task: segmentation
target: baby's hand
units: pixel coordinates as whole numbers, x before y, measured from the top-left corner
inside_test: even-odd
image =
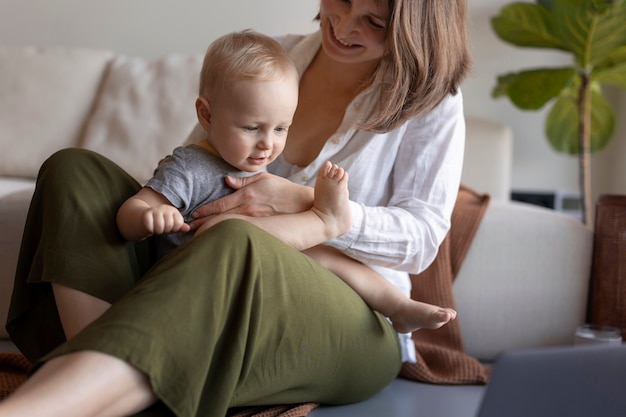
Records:
[[[145,211],[142,218],[144,226],[150,235],[156,235],[179,232],[187,233],[190,229],[190,226],[184,222],[184,219],[178,209],[169,205],[160,205],[158,206],[152,207]]]

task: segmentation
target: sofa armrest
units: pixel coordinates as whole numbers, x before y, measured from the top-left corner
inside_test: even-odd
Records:
[[[584,322],[592,257],[593,232],[578,221],[559,212],[519,202],[496,201],[491,201],[454,285],[455,299],[466,352],[482,360],[492,360],[500,353],[513,349],[566,344],[572,343],[576,326]]]

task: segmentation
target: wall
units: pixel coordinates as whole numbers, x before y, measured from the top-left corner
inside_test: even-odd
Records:
[[[288,33],[306,33],[316,30],[316,25],[312,20],[317,10],[318,0],[233,0],[226,2],[211,0],[120,0],[95,1],[75,0],[0,0],[0,38],[4,44],[24,44],[82,46],[110,49],[123,54],[151,57],[173,52],[190,53],[203,52],[214,38],[228,31],[251,28],[273,35]],[[551,151],[543,133],[545,111],[525,112],[516,108],[506,99],[492,100],[490,93],[498,74],[539,66],[557,66],[569,63],[569,57],[555,52],[515,48],[505,44],[494,36],[488,20],[512,0],[468,0],[472,46],[475,64],[473,73],[463,86],[467,114],[501,121],[511,126],[514,133],[514,162],[512,176],[513,189],[527,191],[557,191],[574,192],[578,190],[577,159]],[[606,151],[594,157],[594,194],[609,193],[626,193],[626,95],[621,93],[613,95],[613,101],[618,107],[618,135]]]
[[[252,28],[270,35],[278,35],[289,32],[300,33],[313,31],[316,27],[312,20],[317,12],[317,0],[233,0],[227,1],[205,0],[110,0],[102,1],[68,0],[0,0],[0,38],[4,44],[25,44],[83,46],[111,49],[120,53],[148,57],[153,57],[172,52],[203,52],[214,38],[229,31]]]

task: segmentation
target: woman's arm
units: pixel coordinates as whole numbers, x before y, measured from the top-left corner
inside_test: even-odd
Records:
[[[312,208],[301,212],[258,217],[246,216],[235,214],[226,214],[214,216],[200,227],[197,233],[201,233],[216,223],[227,218],[241,218],[252,223],[298,250],[304,250],[320,244],[345,233],[351,228],[351,213],[348,189],[348,174],[341,168],[327,161],[318,172],[314,193],[314,203]]]
[[[196,209],[192,216],[197,219],[194,224],[198,225],[203,222],[202,217],[218,214],[238,214],[246,216],[261,217],[279,214],[298,213],[310,209],[313,204],[313,188],[294,183],[286,179],[269,173],[265,172],[256,175],[242,178],[227,177],[226,181],[229,186],[236,190],[235,192]]]
[[[196,234],[201,233],[218,223],[225,220],[235,218],[244,220],[253,224],[294,248],[301,251],[312,247],[322,243],[336,236],[337,235],[329,232],[324,223],[311,209],[300,213],[286,214],[272,216],[258,217],[247,216],[236,214],[228,214],[206,217],[204,223],[197,229]]]

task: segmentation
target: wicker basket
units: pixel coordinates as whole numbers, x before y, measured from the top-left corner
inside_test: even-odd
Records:
[[[594,252],[590,285],[589,306],[587,320],[591,323],[614,326],[621,329],[623,339],[626,340],[626,196],[604,195],[599,198],[596,208],[596,214]]]

